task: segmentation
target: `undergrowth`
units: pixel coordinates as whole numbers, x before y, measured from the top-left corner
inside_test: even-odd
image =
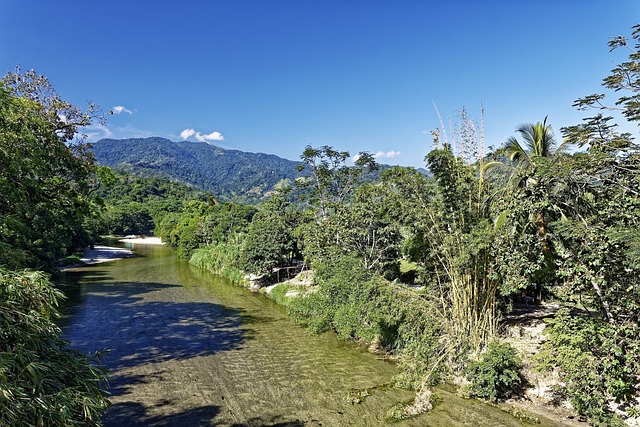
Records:
[[[229,279],[232,283],[243,286],[247,284],[244,274],[239,268],[238,264],[240,257],[241,245],[232,243],[221,243],[208,246],[195,250],[190,259],[189,263],[197,267],[219,275]]]
[[[299,322],[306,324],[312,332],[318,333],[332,328],[343,339],[380,343],[386,351],[400,356],[400,365],[401,373],[398,378],[398,385],[409,387],[417,387],[425,382],[437,384],[443,372],[442,356],[443,350],[440,344],[440,327],[437,316],[432,307],[425,298],[415,294],[403,286],[391,283],[362,268],[358,260],[352,257],[341,257],[321,264],[316,267],[317,291],[308,295],[290,299],[287,303],[289,313]]]

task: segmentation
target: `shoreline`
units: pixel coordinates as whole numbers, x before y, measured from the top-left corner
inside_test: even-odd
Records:
[[[156,245],[165,245],[165,243],[158,237],[137,237],[133,238],[126,238],[118,239],[118,242],[130,243],[133,244]]]
[[[83,251],[83,255],[80,259],[81,263],[60,267],[60,271],[68,270],[97,264],[101,263],[130,257],[134,256],[133,251],[130,249],[100,245],[96,245],[91,249],[86,249]]]
[[[60,267],[59,270],[63,271],[97,264],[120,259],[132,257],[134,256],[132,249],[115,247],[102,245],[97,245],[90,249],[85,249],[79,263]],[[165,245],[159,237],[136,237],[134,238],[126,238],[118,239],[118,242],[127,243],[131,245]]]

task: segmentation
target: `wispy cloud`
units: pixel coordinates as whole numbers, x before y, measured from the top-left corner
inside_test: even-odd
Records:
[[[93,141],[104,138],[109,138],[113,137],[113,133],[110,129],[103,125],[97,124],[88,126],[81,128],[81,133],[87,136],[90,141]]]
[[[194,136],[197,141],[209,143],[213,141],[224,141],[224,136],[219,132],[215,131],[207,134],[203,134],[193,129],[184,129],[180,134],[180,136],[184,141]]]
[[[392,151],[383,152],[385,151],[379,151],[374,154],[374,158],[391,158],[399,156],[401,154],[399,151],[395,151],[391,150]]]
[[[114,106],[111,111],[116,115],[123,113],[127,113],[131,115],[134,113],[133,111],[123,106],[119,105],[118,106]]]
[[[382,151],[380,150],[373,154],[374,159],[389,158],[393,158],[399,156],[401,153],[398,151],[390,150],[392,151]],[[352,156],[351,161],[355,162],[360,158],[360,154],[359,154]]]

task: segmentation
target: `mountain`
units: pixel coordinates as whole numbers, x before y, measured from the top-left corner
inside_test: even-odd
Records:
[[[132,174],[150,177],[159,177],[189,184],[212,193],[221,200],[233,200],[243,202],[256,202],[263,198],[283,180],[293,181],[298,176],[297,167],[303,163],[281,158],[275,155],[228,150],[200,142],[175,142],[159,137],[150,138],[110,139],[103,139],[93,143],[93,153],[100,164]]]

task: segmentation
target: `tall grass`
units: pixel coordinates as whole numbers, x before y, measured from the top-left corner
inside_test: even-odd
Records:
[[[241,245],[234,242],[226,242],[208,246],[195,250],[190,259],[189,263],[195,266],[226,278],[235,284],[243,286],[248,286],[248,280],[244,277],[244,273],[240,270],[239,265]]]

